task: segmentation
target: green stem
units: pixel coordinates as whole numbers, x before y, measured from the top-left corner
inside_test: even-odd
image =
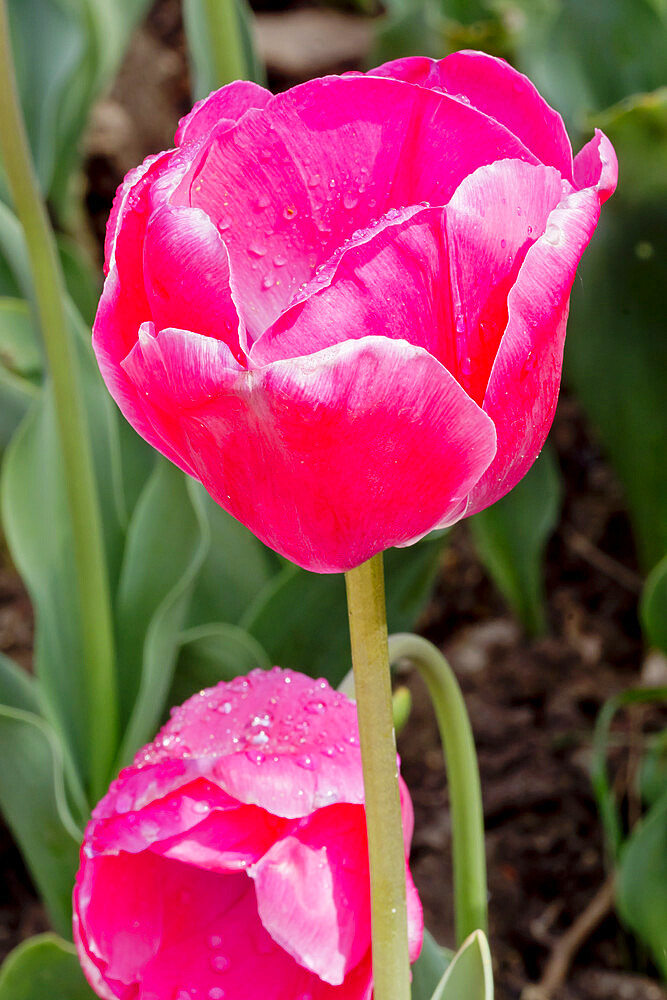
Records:
[[[479,772],[473,735],[463,696],[453,671],[438,649],[424,638],[410,634],[398,634],[389,638],[389,653],[392,664],[402,658],[410,659],[417,667],[425,680],[436,712],[445,758],[451,811],[456,934],[459,946],[475,929],[487,932],[488,916],[483,810]]]
[[[15,209],[24,231],[32,275],[36,305],[52,382],[58,431],[63,459],[65,484],[74,540],[74,553],[82,627],[82,639],[87,683],[87,710],[90,729],[91,782],[93,793],[100,794],[105,790],[114,756],[117,726],[117,698],[115,682],[112,616],[100,513],[74,340],[66,317],[64,284],[54,238],[34,170],[17,92],[6,3],[0,0],[0,150]]]
[[[398,779],[396,743],[393,722],[382,558],[381,554],[346,573],[346,582],[352,655],[364,782],[370,871],[374,1000],[410,1000],[410,985],[407,930],[405,859]]]
[[[248,74],[244,55],[238,14],[235,0],[204,0],[204,9],[210,41],[210,46],[216,87],[220,87],[235,80],[247,78]]]

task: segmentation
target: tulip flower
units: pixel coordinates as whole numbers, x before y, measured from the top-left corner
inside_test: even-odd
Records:
[[[259,671],[199,693],[175,711],[154,742],[140,751],[98,804],[86,832],[74,896],[74,932],[82,967],[93,989],[104,1000],[366,1000],[371,1000],[371,975],[369,875],[362,774],[355,706],[323,681],[277,668]],[[411,961],[419,954],[423,927],[420,904],[406,864]],[[413,816],[409,794],[401,779],[401,802],[406,856],[412,834]]]
[[[208,96],[180,123],[175,149],[150,158],[128,175],[118,192],[108,229],[106,256],[108,274],[94,329],[94,346],[104,379],[127,419],[151,444],[204,485],[213,498],[267,544],[304,568],[323,572],[348,571],[389,546],[403,546],[488,506],[511,489],[535,460],[552,422],[558,393],[570,289],[578,262],[595,229],[602,203],[615,188],[617,168],[613,147],[599,130],[574,159],[562,121],[525,78],[503,61],[476,52],[458,52],[439,62],[423,58],[400,59],[367,73],[317,79],[275,96],[251,83],[236,82]]]

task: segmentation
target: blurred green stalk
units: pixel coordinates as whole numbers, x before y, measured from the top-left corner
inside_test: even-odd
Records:
[[[117,733],[117,702],[112,615],[101,519],[74,339],[66,315],[66,293],[54,238],[33,166],[17,90],[6,1],[0,0],[0,150],[15,209],[24,231],[31,268],[35,299],[54,395],[58,433],[61,446],[66,490],[74,540],[74,553],[81,618],[83,651],[86,665],[91,790],[95,796],[101,795],[107,786],[115,753]]]
[[[345,574],[356,701],[363,772],[371,890],[373,1000],[409,1000],[411,994],[408,949],[405,860],[387,638],[386,612],[382,553]]]
[[[210,39],[211,56],[216,86],[220,87],[235,80],[249,78],[243,47],[238,13],[235,0],[203,0],[203,14]]]
[[[410,634],[396,634],[389,638],[389,656],[392,663],[403,658],[411,660],[421,673],[429,691],[435,710],[445,757],[451,814],[455,917],[457,946],[476,930],[487,932],[488,912],[484,827],[480,779],[473,735],[463,696],[453,671],[438,649],[424,638]]]

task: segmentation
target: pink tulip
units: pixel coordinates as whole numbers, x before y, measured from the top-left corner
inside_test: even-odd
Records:
[[[557,400],[570,291],[578,262],[596,226],[601,204],[614,190],[618,170],[612,145],[600,131],[574,159],[563,123],[526,78],[502,61],[477,52],[458,52],[439,62],[423,58],[402,59],[370,72],[314,80],[274,97],[251,83],[236,82],[207,97],[180,123],[176,149],[150,158],[127,176],[116,198],[106,237],[108,274],[94,329],[94,345],[104,379],[127,419],[148,441],[205,486],[215,500],[273,548],[305,568],[325,572],[347,570],[389,546],[405,545],[494,503],[528,471],[546,438]]]
[[[201,692],[176,710],[153,744],[142,749],[95,809],[85,837],[74,896],[74,934],[83,969],[93,989],[104,1000],[367,1000],[372,993],[369,877],[362,774],[355,705],[325,682],[275,667]],[[423,929],[421,907],[406,864],[411,961],[419,954]],[[409,793],[400,780],[406,856],[412,834],[413,816]]]

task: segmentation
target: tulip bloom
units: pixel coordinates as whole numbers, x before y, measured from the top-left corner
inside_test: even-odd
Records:
[[[274,97],[255,84],[236,82],[207,97],[180,123],[175,149],[152,157],[128,175],[118,193],[108,228],[106,254],[108,274],[94,329],[94,346],[104,379],[127,419],[151,444],[204,485],[214,499],[274,549],[308,570],[346,571],[387,547],[407,544],[480,510],[506,494],[528,470],[546,439],[557,401],[570,290],[578,262],[596,226],[601,204],[614,190],[618,168],[611,144],[599,130],[574,159],[562,121],[524,77],[504,62],[477,52],[458,52],[439,62],[423,58],[400,59],[370,72],[314,80]]]
[[[104,1000],[328,1000],[370,1000],[372,990],[369,879],[362,773],[355,705],[327,683],[275,667],[203,691],[178,708],[152,744],[141,750],[95,809],[85,837],[74,896],[74,934],[83,969],[94,990]],[[406,864],[411,961],[419,954],[423,929],[421,907]],[[400,783],[406,857],[412,833],[413,817],[409,795],[402,779]]]

